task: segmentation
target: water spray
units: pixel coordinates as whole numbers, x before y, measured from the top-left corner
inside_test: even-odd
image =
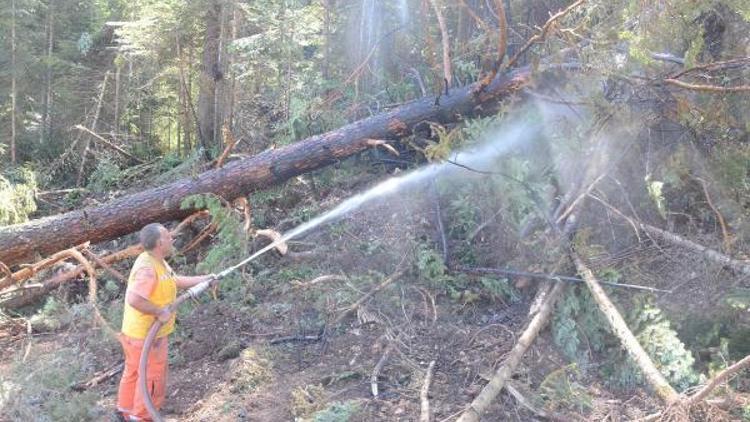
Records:
[[[275,247],[303,234],[316,227],[345,215],[372,200],[386,196],[403,188],[424,181],[432,180],[449,169],[457,169],[455,165],[447,162],[428,165],[400,176],[390,178],[361,193],[347,199],[331,210],[285,233],[282,237],[259,250],[240,262],[216,274],[209,280],[197,284],[178,297],[169,307],[174,312],[181,303],[191,298],[196,298],[211,286],[235,271],[251,262]],[[524,139],[529,139],[539,132],[525,124],[518,124],[506,129],[501,137],[475,148],[455,155],[452,160],[474,165],[483,165],[504,154],[512,147]],[[144,341],[139,364],[139,374],[147,374],[148,354],[159,330],[163,324],[156,317]],[[139,376],[139,383],[145,406],[155,422],[163,421],[150,396],[146,376]]]

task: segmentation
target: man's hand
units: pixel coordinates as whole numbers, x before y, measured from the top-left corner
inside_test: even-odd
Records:
[[[209,275],[195,276],[177,276],[175,279],[178,287],[184,289],[190,288],[200,283],[216,279],[216,274],[207,274]]]
[[[168,305],[164,307],[163,307],[159,313],[157,315],[157,319],[162,323],[168,323],[171,319],[173,315],[174,311],[171,306],[172,305]]]

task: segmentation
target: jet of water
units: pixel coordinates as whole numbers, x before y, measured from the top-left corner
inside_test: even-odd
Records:
[[[408,0],[399,0],[398,5],[400,20],[402,25],[405,25],[409,23],[409,9]]]
[[[279,239],[259,250],[243,261],[219,273],[220,278],[241,267],[277,246],[303,234],[321,225],[335,220],[359,208],[364,204],[378,198],[382,198],[406,188],[451,172],[460,171],[469,171],[465,168],[457,167],[453,162],[468,167],[491,165],[494,161],[520,142],[530,139],[538,133],[538,129],[533,128],[525,124],[517,124],[505,130],[505,133],[493,137],[487,142],[479,147],[456,154],[451,163],[440,163],[428,165],[400,176],[390,178],[365,191],[345,200],[333,209],[294,228],[287,232]]]

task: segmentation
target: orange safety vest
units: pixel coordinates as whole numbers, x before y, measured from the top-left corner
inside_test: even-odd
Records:
[[[131,270],[128,281],[129,288],[134,282],[136,273],[143,268],[152,268],[157,275],[157,284],[151,295],[147,299],[156,305],[162,307],[176,300],[177,287],[174,273],[165,261],[154,258],[148,252],[143,252],[137,258]],[[129,337],[137,339],[144,339],[156,317],[137,310],[125,302],[122,326],[122,333]],[[175,319],[174,314],[170,321],[164,324],[157,334],[157,338],[170,334],[174,329]]]

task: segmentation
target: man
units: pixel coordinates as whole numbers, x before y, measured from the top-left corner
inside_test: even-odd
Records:
[[[155,223],[144,226],[139,234],[139,240],[145,251],[138,256],[130,272],[126,293],[122,327],[119,337],[126,358],[118,393],[117,404],[118,411],[125,420],[151,420],[143,400],[143,393],[137,383],[139,377],[138,368],[144,341],[150,327],[156,318],[164,324],[157,334],[149,354],[146,375],[148,391],[157,409],[163,404],[166,390],[168,335],[174,330],[175,316],[170,304],[176,299],[177,288],[189,288],[204,281],[212,279],[213,275],[187,277],[175,275],[164,259],[172,254],[173,244],[169,231],[162,224]]]

